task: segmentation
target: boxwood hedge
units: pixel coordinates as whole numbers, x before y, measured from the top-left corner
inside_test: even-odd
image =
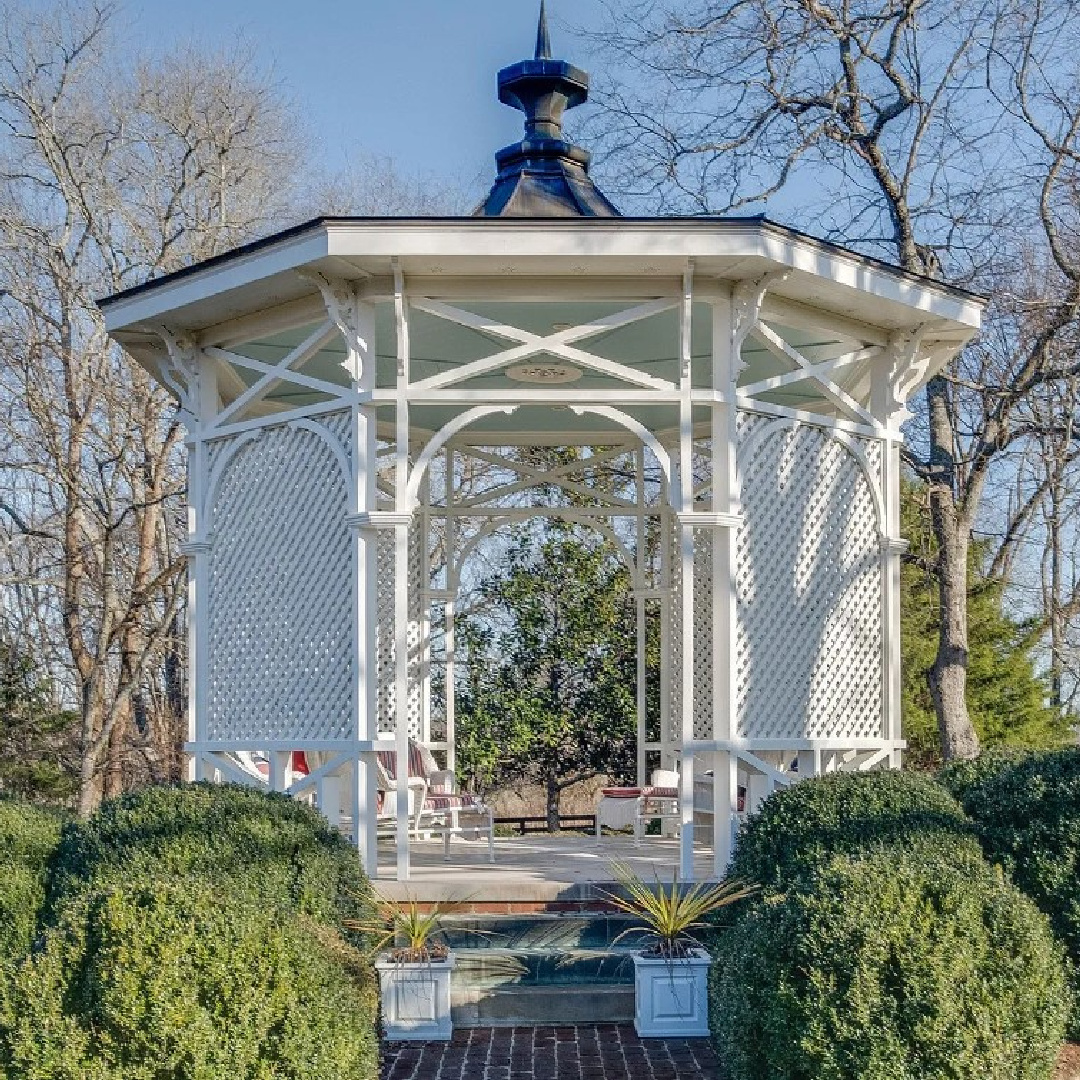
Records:
[[[108,802],[86,822],[70,822],[63,831],[48,883],[48,914],[55,921],[59,906],[79,895],[115,884],[168,879],[203,879],[232,894],[243,893],[337,926],[343,918],[370,919],[369,887],[354,848],[311,807],[283,794],[272,794],[241,786],[198,783],[143,789]]]
[[[58,814],[13,800],[0,799],[0,963],[17,957],[28,948],[33,938],[39,913],[44,901],[48,863],[59,841],[62,820]]]
[[[1080,746],[1057,751],[1030,754],[991,772],[969,786],[963,797],[966,809],[976,823],[987,857],[1002,864],[1020,889],[1045,912],[1069,954],[1075,1004],[1069,1033],[1080,1040]]]
[[[968,794],[984,782],[1003,770],[1009,768],[1029,755],[1030,751],[1006,747],[992,747],[982,751],[979,756],[973,759],[958,759],[945,763],[937,772],[937,780],[964,806]]]
[[[1043,914],[994,869],[907,854],[895,848],[857,857],[838,855],[783,893],[769,893],[726,934],[713,971],[710,1000],[712,1030],[720,1054],[736,1080],[987,1080],[1048,1080],[1065,1029],[1066,997],[1060,949]]]
[[[929,775],[893,770],[863,772],[838,772],[807,779],[774,793],[741,829],[730,876],[767,887],[780,886],[812,870],[836,853],[858,854],[893,847],[921,851],[927,858],[946,852],[949,858],[971,861],[981,866],[983,860],[977,838],[959,803]]]
[[[156,884],[140,881],[80,893],[62,912],[0,993],[0,1075],[19,1080],[219,1080],[223,1077],[347,1080],[369,1080],[377,1075],[376,996],[371,968],[329,928],[244,894],[223,895],[207,882],[192,877]]]

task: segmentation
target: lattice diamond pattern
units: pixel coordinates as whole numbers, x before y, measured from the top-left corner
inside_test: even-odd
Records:
[[[751,439],[741,460],[743,524],[737,535],[738,624],[736,666],[738,701],[737,733],[746,738],[877,738],[883,735],[881,569],[875,505],[867,480],[850,451],[822,430],[804,425],[780,426],[761,438]],[[743,424],[744,436],[760,430],[760,421]]]
[[[394,733],[395,695],[395,583],[394,579],[395,547],[394,530],[381,528],[377,533],[376,666],[377,694],[377,729],[380,734]]]
[[[669,608],[670,630],[670,707],[667,736],[668,741],[673,744],[681,743],[682,672],[682,576],[679,568],[680,526],[674,521],[666,536],[669,547],[670,603]]]
[[[207,696],[206,737],[212,741],[342,739],[351,735],[351,608],[347,584],[352,564],[347,512],[347,479],[326,440],[309,430],[290,426],[264,429],[255,441],[243,447],[225,469],[211,512],[212,543],[207,604]]]
[[[697,528],[694,533],[694,738],[705,740],[714,738],[713,711],[713,541],[712,528]]]
[[[390,734],[396,733],[396,680],[395,579],[396,547],[394,529],[381,529],[378,534],[377,549],[377,615],[376,638],[377,724],[379,733]],[[422,736],[423,677],[422,608],[424,582],[422,578],[422,529],[415,525],[409,529],[408,568],[409,617],[406,713],[409,735],[415,739]]]
[[[423,738],[422,725],[423,691],[422,678],[423,672],[422,611],[423,591],[426,587],[423,577],[423,547],[425,539],[423,531],[417,523],[409,531],[408,566],[409,612],[408,635],[408,674],[407,719],[410,738],[419,739]]]

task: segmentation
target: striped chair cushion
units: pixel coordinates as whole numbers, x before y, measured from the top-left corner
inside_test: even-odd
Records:
[[[430,752],[427,748],[422,746],[414,740],[410,739],[408,753],[408,777],[425,778],[432,772],[437,771],[438,766]],[[395,750],[376,751],[376,756],[380,765],[388,778],[392,781],[396,779],[396,772],[397,754]]]
[[[643,794],[646,798],[659,799],[675,799],[679,798],[679,789],[672,787],[647,787],[643,789]]]
[[[424,806],[425,810],[437,810],[458,809],[479,808],[483,805],[477,797],[470,794],[432,794],[425,799]]]

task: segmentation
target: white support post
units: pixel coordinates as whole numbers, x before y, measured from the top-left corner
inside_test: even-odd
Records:
[[[206,655],[209,627],[209,560],[211,556],[211,507],[207,504],[208,448],[204,436],[204,426],[216,413],[220,405],[214,368],[191,342],[180,342],[169,334],[166,339],[171,359],[185,364],[194,374],[195,387],[189,386],[186,415],[191,429],[188,440],[188,538],[181,550],[187,558],[188,593],[187,597],[188,681],[187,728],[189,742],[200,743],[205,739],[207,708],[207,674]],[[201,754],[188,755],[186,774],[188,781],[204,780],[207,773]]]
[[[447,743],[446,768],[456,772],[455,689],[456,648],[455,608],[457,583],[454,575],[457,523],[452,511],[455,487],[456,454],[449,445],[445,450],[446,474],[445,504],[447,511],[445,525],[445,549],[447,598],[444,609],[445,646],[445,738]]]
[[[290,751],[272,751],[269,756],[269,787],[272,792],[284,792],[290,784],[290,767],[292,755]]]
[[[395,603],[395,707],[394,712],[396,753],[396,816],[397,880],[408,881],[410,874],[409,846],[408,725],[408,631],[409,585],[408,564],[409,524],[394,524],[395,548],[394,571]]]
[[[395,592],[395,674],[396,810],[397,880],[406,881],[410,878],[408,756],[408,684],[409,575],[408,571],[409,541],[408,517],[413,509],[408,503],[410,422],[409,411],[410,355],[408,305],[403,274],[396,257],[393,261],[397,350],[395,466],[395,487],[397,522],[394,526],[395,544],[394,578]]]
[[[741,344],[737,336],[730,294],[716,295],[712,307],[712,383],[714,390],[723,393],[725,403],[712,405],[711,430],[712,509],[720,526],[713,529],[712,559],[713,739],[720,741],[731,740],[735,733],[738,703],[735,658],[737,634],[736,554],[735,531],[739,523],[739,498],[737,468],[737,410],[735,393]],[[726,874],[733,852],[738,809],[738,758],[731,752],[717,752],[714,756],[713,828],[714,876],[720,878]]]
[[[906,399],[908,385],[903,384],[923,353],[923,328],[909,335],[895,335],[889,339],[886,354],[889,366],[877,373],[873,384],[871,405],[874,416],[886,434],[881,440],[881,482],[884,508],[884,520],[881,524],[883,709],[882,734],[896,746],[902,738],[901,699],[902,692],[900,595],[901,561],[908,545],[900,533],[900,455],[902,442],[901,425],[909,415]],[[903,751],[895,747],[889,754],[890,767],[901,768]]]
[[[680,801],[681,819],[680,842],[680,879],[687,882],[694,881],[694,754],[689,748],[694,740],[694,530],[688,516],[693,509],[692,336],[693,267],[689,262],[683,280],[680,339],[680,364],[679,519],[679,559],[681,615],[681,670],[677,675],[681,679],[680,754]]]
[[[644,447],[639,447],[635,453],[635,481],[637,508],[636,529],[636,573],[635,590],[637,639],[636,644],[636,709],[637,727],[636,784],[643,787],[647,781],[646,743],[647,739],[647,670],[646,661],[647,639],[647,611],[645,593],[648,585],[645,546],[644,491]]]
[[[371,742],[377,738],[377,625],[378,533],[372,528],[357,528],[354,547],[353,640],[355,737],[360,742]],[[377,773],[373,752],[358,753],[349,772],[349,801],[354,837],[366,873],[372,878],[378,877],[377,834]],[[377,505],[377,432],[374,406],[367,404],[352,407],[352,433],[355,468],[354,483],[350,492],[350,512],[355,523],[368,522]],[[349,370],[362,393],[369,393],[376,387],[376,338],[374,308],[358,302],[354,306],[353,333],[347,337]],[[335,797],[327,790],[326,799]]]

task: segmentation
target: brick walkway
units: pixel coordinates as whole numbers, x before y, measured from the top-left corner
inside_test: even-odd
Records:
[[[450,1043],[389,1043],[384,1046],[383,1080],[587,1080],[716,1080],[720,1077],[710,1043],[704,1039],[683,1040],[639,1039],[631,1025],[597,1025],[576,1027],[534,1027],[457,1029]]]

